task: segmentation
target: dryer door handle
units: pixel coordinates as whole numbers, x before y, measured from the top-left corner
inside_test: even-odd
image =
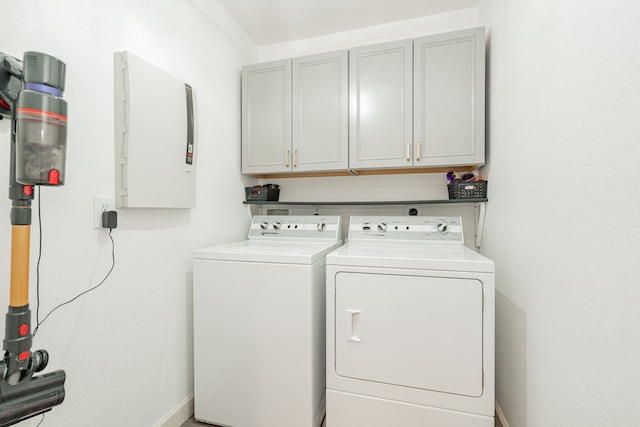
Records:
[[[362,342],[362,312],[359,310],[347,309],[346,312],[347,321],[346,338],[347,341],[356,342]]]

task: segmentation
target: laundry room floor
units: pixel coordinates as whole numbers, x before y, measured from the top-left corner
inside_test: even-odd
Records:
[[[188,420],[180,427],[212,427],[212,425],[211,424],[201,423],[196,421],[193,416]],[[326,425],[323,421],[322,427],[326,427]]]
[[[195,420],[193,416],[190,418],[180,427],[210,427],[213,425],[204,423],[200,423]],[[495,427],[503,427],[499,420],[497,416],[495,418]],[[325,422],[324,421],[322,427],[327,427]]]

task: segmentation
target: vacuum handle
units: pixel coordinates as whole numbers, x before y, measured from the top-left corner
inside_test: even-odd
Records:
[[[12,225],[11,246],[10,294],[10,306],[17,307],[25,306],[29,304],[29,267],[30,245],[30,225]]]

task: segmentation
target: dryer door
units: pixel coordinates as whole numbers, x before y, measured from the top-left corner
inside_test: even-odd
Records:
[[[482,282],[476,279],[348,272],[341,272],[336,275],[336,306],[335,367],[337,375],[350,378],[387,384],[476,397],[483,395],[483,295]]]

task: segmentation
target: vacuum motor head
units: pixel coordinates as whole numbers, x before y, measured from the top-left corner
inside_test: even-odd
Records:
[[[65,371],[59,370],[46,374],[31,378],[16,385],[9,385],[4,381],[0,382],[0,427],[7,427],[48,411],[53,407],[62,403],[65,396],[64,384],[66,377]]]

